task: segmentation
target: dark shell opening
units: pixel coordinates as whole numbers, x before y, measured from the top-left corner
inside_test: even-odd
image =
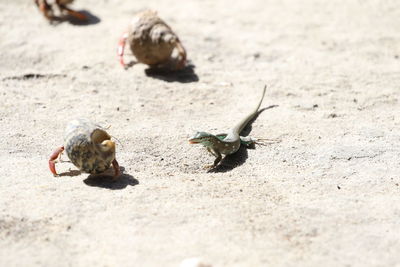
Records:
[[[102,142],[106,140],[110,140],[111,138],[111,137],[108,133],[103,130],[99,129],[95,129],[91,135],[91,139],[93,143],[97,144],[101,144]]]

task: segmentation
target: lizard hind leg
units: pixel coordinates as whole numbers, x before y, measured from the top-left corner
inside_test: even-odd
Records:
[[[270,144],[282,142],[281,141],[280,139],[256,138],[252,138],[247,136],[245,137],[240,136],[241,142],[241,144],[246,146],[247,147],[252,147],[256,145],[265,146],[269,145]]]
[[[241,145],[243,145],[247,147],[253,147],[257,142],[256,140],[248,136],[245,137],[241,136],[240,137]]]

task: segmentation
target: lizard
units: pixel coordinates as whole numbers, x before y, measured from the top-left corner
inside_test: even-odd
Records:
[[[263,139],[253,139],[250,137],[246,137],[240,136],[241,132],[246,126],[257,114],[264,98],[267,86],[264,86],[261,98],[258,104],[254,110],[249,114],[245,117],[237,124],[226,133],[214,135],[207,132],[198,132],[188,139],[190,144],[201,144],[206,147],[209,152],[216,157],[215,162],[209,167],[215,167],[219,164],[222,159],[222,155],[228,155],[236,153],[239,149],[241,145],[250,146],[256,144],[261,144],[256,141]]]

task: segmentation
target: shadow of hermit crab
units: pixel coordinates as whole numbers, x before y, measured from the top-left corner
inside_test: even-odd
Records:
[[[195,66],[192,64],[187,64],[184,68],[178,71],[171,70],[167,68],[149,68],[145,69],[145,72],[146,76],[168,82],[174,82],[187,83],[196,82],[200,81],[198,75],[194,72]]]
[[[97,187],[114,190],[124,189],[125,188],[129,185],[130,186],[134,186],[139,184],[139,181],[133,177],[133,176],[126,173],[123,173],[118,179],[118,180],[113,179],[113,175],[108,175],[107,172],[106,173],[98,174],[90,174],[83,182],[87,185],[93,187]],[[121,167],[121,172],[125,171],[125,167]]]

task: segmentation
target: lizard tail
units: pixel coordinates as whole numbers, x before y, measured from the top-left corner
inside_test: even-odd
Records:
[[[267,86],[266,84],[263,89],[262,95],[260,100],[256,108],[253,113],[257,113],[263,101],[265,94]]]
[[[267,86],[266,84],[263,89],[262,95],[260,100],[258,104],[252,113],[251,113],[236,125],[232,130],[238,134],[243,130],[248,123],[257,113],[263,101],[265,94]]]

